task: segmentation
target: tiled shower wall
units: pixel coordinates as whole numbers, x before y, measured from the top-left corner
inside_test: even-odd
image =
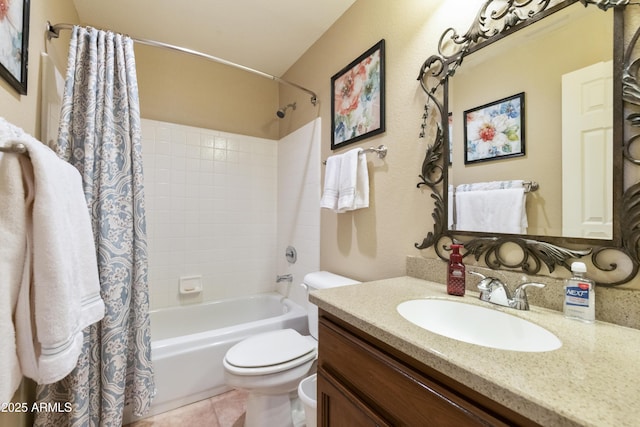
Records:
[[[275,289],[274,279],[276,274],[278,149],[277,141],[143,119],[142,129],[146,208],[149,249],[149,284],[152,309],[269,291]],[[202,275],[203,292],[199,294],[179,295],[179,277]]]
[[[318,118],[280,140],[278,144],[278,217],[277,274],[292,274],[293,280],[291,287],[281,286],[278,290],[305,307],[307,300],[306,291],[300,286],[305,274],[320,269],[320,190],[321,164],[320,153],[321,119]],[[284,255],[286,248],[290,245],[296,248],[298,257],[295,264],[288,263]]]

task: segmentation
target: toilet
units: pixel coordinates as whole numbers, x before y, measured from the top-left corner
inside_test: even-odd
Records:
[[[297,392],[299,383],[311,374],[317,357],[318,317],[318,307],[309,302],[307,307],[310,336],[304,336],[292,329],[277,330],[258,334],[245,339],[228,350],[223,361],[226,384],[231,387],[248,391],[247,406],[245,417],[245,427],[294,427],[292,399],[297,400]],[[323,289],[360,283],[354,280],[325,271],[307,273],[302,284],[307,290],[307,295],[310,290]]]

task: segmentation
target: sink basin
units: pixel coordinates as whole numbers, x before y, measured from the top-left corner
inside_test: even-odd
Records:
[[[497,349],[526,352],[542,352],[555,350],[561,347],[562,343],[553,333],[527,320],[491,308],[443,299],[418,299],[403,302],[396,307],[399,314],[412,323],[434,333],[450,338],[464,342]]]

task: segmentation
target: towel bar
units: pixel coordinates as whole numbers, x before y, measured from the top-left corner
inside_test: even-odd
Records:
[[[534,181],[524,181],[523,184],[523,186],[525,190],[525,192],[531,192],[535,191],[539,189],[539,185],[538,182]]]
[[[0,146],[0,152],[17,153],[22,154],[27,153],[27,149],[25,145],[21,143],[12,143],[11,145],[5,146]]]
[[[377,154],[378,158],[382,159],[386,157],[387,153],[387,147],[384,145],[380,145],[376,148],[377,147],[370,147],[362,150],[359,154],[364,154],[373,152]],[[325,166],[326,164],[326,159],[322,162]]]

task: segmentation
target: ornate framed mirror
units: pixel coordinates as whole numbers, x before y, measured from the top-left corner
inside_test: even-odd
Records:
[[[438,42],[438,52],[424,61],[417,78],[427,97],[423,115],[420,136],[430,140],[422,165],[418,187],[430,190],[434,205],[433,213],[434,227],[415,247],[421,249],[433,247],[438,257],[447,261],[450,242],[463,243],[466,257],[472,257],[494,269],[518,270],[528,274],[551,274],[558,267],[570,270],[571,261],[581,258],[593,265],[594,277],[600,286],[620,286],[637,276],[640,266],[640,181],[636,178],[640,157],[633,144],[640,136],[640,87],[637,79],[640,60],[636,45],[640,30],[625,22],[625,16],[638,9],[628,0],[487,0],[479,10],[473,23],[464,35],[449,27]],[[485,219],[490,215],[467,210],[469,195],[459,193],[470,186],[484,189],[495,182],[520,183],[526,204],[525,219],[515,231],[501,227],[504,220],[475,228],[460,219],[471,212]],[[592,116],[578,117],[576,111],[587,110],[593,100],[605,107],[601,116],[605,122],[596,129],[580,129],[576,123],[596,123]],[[522,102],[515,109],[506,101],[514,98]],[[597,80],[584,75],[597,68]],[[585,92],[583,87],[597,87],[596,92]],[[482,161],[467,161],[473,154]],[[508,204],[506,212],[517,211]]]

